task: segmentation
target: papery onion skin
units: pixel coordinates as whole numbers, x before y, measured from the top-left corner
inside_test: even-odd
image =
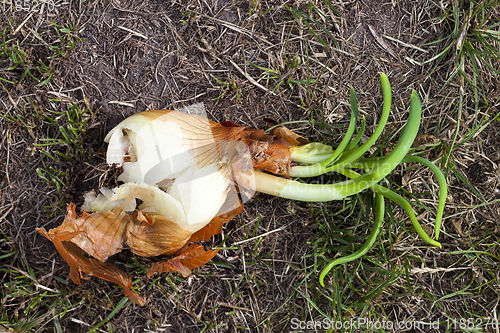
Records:
[[[114,210],[89,214],[85,212],[77,218],[74,204],[69,204],[66,220],[57,228],[47,231],[43,228],[36,229],[39,233],[54,243],[57,250],[70,267],[70,277],[76,284],[81,285],[80,277],[88,279],[81,274],[98,277],[117,284],[123,288],[125,294],[135,303],[142,306],[146,303],[142,298],[130,290],[132,283],[129,275],[112,264],[104,262],[108,257],[117,253],[126,245],[137,255],[148,257],[162,255],[176,255],[165,263],[156,263],[147,275],[162,271],[178,271],[185,276],[191,269],[201,266],[210,260],[218,252],[215,250],[205,251],[198,245],[195,250],[187,246],[194,232],[185,230],[175,222],[163,216],[145,214],[140,211],[132,213],[127,213]],[[214,219],[215,225],[209,227],[206,232],[201,230],[196,235],[211,235],[224,223],[236,215],[235,213],[224,220]],[[96,259],[85,257],[84,251]]]
[[[100,213],[89,214],[85,212],[78,218],[76,216],[74,203],[68,206],[68,213],[66,219],[58,228],[52,229],[47,233],[43,235],[52,240],[56,234],[73,234],[72,241],[88,254],[101,261],[106,261],[108,257],[113,255],[121,251],[125,242],[125,231],[131,220],[130,214],[124,214],[119,210],[113,210]]]
[[[145,214],[145,221],[139,221],[136,219],[130,224],[126,231],[126,236],[127,244],[133,253],[141,256],[148,257],[163,255],[171,256],[181,249],[189,240],[193,232],[184,229],[172,220],[160,215],[149,215]]]
[[[106,258],[114,253],[123,246],[123,234],[115,231],[122,230],[123,226],[116,222],[122,221],[125,227],[131,219],[125,215],[116,215],[115,212],[108,212],[104,214],[98,213],[90,214],[84,213],[77,219],[74,204],[69,204],[67,210],[67,217],[60,227],[53,229],[48,232],[43,228],[35,229],[42,235],[53,242],[58,252],[70,266],[70,276],[73,282],[81,286],[81,282],[80,277],[88,279],[81,274],[98,277],[117,284],[123,288],[125,294],[135,303],[142,306],[146,303],[142,298],[130,290],[132,286],[131,277],[125,272],[115,266],[115,265],[94,259],[85,257],[79,243],[89,251],[102,258]],[[92,218],[92,222],[88,224],[96,227],[96,222],[100,222],[97,230],[85,230],[87,226],[84,222],[89,222]],[[100,239],[106,239],[109,241],[103,243],[95,242]],[[106,231],[107,227],[111,227],[109,235]],[[93,244],[88,247],[89,241]]]

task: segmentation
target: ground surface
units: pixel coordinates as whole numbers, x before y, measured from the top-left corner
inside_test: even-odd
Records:
[[[458,332],[462,318],[485,329],[486,318],[494,318],[499,299],[498,252],[500,132],[500,122],[480,123],[486,114],[490,121],[498,112],[500,86],[498,76],[484,74],[479,106],[475,110],[473,89],[466,84],[458,133],[457,125],[460,79],[458,75],[444,85],[455,69],[452,58],[422,64],[445,48],[447,42],[425,45],[446,36],[449,26],[438,20],[449,7],[424,1],[384,2],[366,0],[314,3],[318,12],[306,2],[241,1],[118,1],[48,2],[24,1],[24,8],[0,4],[0,28],[3,32],[4,55],[0,57],[0,133],[0,244],[1,322],[4,326],[33,331],[84,332],[91,330],[125,332],[155,331],[160,332],[278,332],[292,330],[295,320],[368,320],[440,322],[439,332],[453,319]],[[327,125],[346,124],[349,118],[349,85],[356,88],[361,115],[365,116],[369,135],[378,122],[382,101],[379,74],[386,73],[393,87],[393,109],[381,145],[393,145],[406,119],[411,89],[419,91],[424,110],[420,133],[425,157],[435,160],[447,155],[449,191],[441,249],[429,247],[411,232],[406,215],[393,204],[395,220],[388,219],[375,249],[360,261],[337,267],[327,278],[327,289],[318,286],[317,276],[340,242],[324,231],[357,230],[353,242],[360,243],[367,233],[364,220],[346,213],[335,215],[344,203],[307,204],[261,195],[245,205],[245,212],[226,225],[225,231],[205,246],[217,246],[227,236],[223,248],[214,260],[184,280],[174,273],[146,278],[145,271],[153,259],[139,258],[124,250],[112,260],[133,275],[137,292],[148,301],[144,308],[125,301],[121,289],[105,281],[92,279],[79,287],[70,281],[68,267],[49,242],[38,235],[34,227],[54,228],[62,222],[67,202],[83,203],[82,193],[103,185],[116,186],[115,171],[105,166],[103,135],[127,116],[147,109],[178,108],[202,102],[211,120],[230,121],[256,128],[266,128],[265,117],[282,122],[312,119]],[[432,177],[423,167],[396,173],[392,179],[395,186],[412,193],[428,193]],[[312,126],[300,122],[289,126],[308,137],[339,143],[345,128]],[[68,140],[61,130],[72,124],[67,115],[82,112],[87,124]],[[419,218],[430,231],[435,212],[417,209]],[[436,196],[424,195],[418,198],[428,207],[435,207]],[[458,141],[468,138],[449,155],[446,147],[454,146],[455,133]],[[26,10],[37,4],[36,12]],[[23,59],[17,66],[12,59]]]

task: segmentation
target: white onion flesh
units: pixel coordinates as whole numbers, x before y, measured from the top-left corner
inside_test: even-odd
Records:
[[[86,206],[93,208],[115,206],[110,202],[120,202],[124,206],[124,200],[139,199],[144,202],[139,208],[159,214],[172,219],[185,229],[195,232],[207,224],[215,217],[226,200],[228,191],[234,186],[226,166],[219,161],[218,154],[208,119],[199,116],[184,114],[174,111],[160,111],[141,112],[126,119],[109,132],[105,139],[109,144],[107,154],[107,162],[111,165],[123,166],[123,172],[117,179],[125,183],[113,190],[113,196],[100,195]]]

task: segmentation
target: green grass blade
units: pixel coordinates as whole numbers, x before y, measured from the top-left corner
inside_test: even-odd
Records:
[[[120,301],[109,315],[103,320],[95,326],[89,331],[89,333],[94,332],[100,327],[109,321],[117,312],[121,310],[121,308],[129,301],[129,297],[125,297],[120,300]]]

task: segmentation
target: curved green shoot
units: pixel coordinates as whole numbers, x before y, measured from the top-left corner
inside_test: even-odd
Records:
[[[289,170],[290,177],[312,177],[333,171],[348,177],[350,180],[333,184],[309,184],[283,178],[258,171],[254,172],[257,191],[294,200],[316,202],[342,199],[351,196],[369,188],[375,193],[376,204],[373,210],[375,217],[375,222],[369,236],[365,242],[355,253],[332,261],[321,271],[320,282],[323,287],[324,278],[334,266],[354,260],[365,254],[373,245],[380,231],[385,210],[384,198],[394,201],[406,211],[415,230],[424,241],[433,246],[441,247],[440,243],[428,235],[418,221],[409,201],[393,191],[378,184],[383,179],[392,172],[401,163],[417,162],[429,167],[436,176],[439,184],[439,198],[435,224],[435,234],[437,239],[439,235],[447,193],[446,178],[438,167],[431,162],[419,156],[407,155],[418,133],[421,119],[421,104],[417,93],[412,90],[410,105],[410,111],[407,123],[391,153],[382,157],[363,158],[364,153],[373,146],[381,134],[388,119],[391,106],[391,91],[390,84],[386,76],[382,74],[381,81],[384,100],[381,119],[373,135],[362,145],[357,147],[365,129],[365,120],[363,116],[362,126],[356,137],[351,141],[356,122],[357,104],[354,91],[351,87],[351,118],[346,135],[335,151],[331,153],[323,147],[315,148],[311,147],[297,148],[297,157],[305,161],[317,161],[314,165],[294,166]],[[364,170],[365,174],[360,174],[350,168],[359,168]],[[309,151],[311,158],[306,156]]]
[[[403,159],[402,163],[411,162],[415,162],[420,163],[428,167],[433,172],[437,179],[439,187],[439,195],[437,211],[436,215],[435,230],[435,238],[438,239],[441,227],[442,219],[444,212],[445,205],[447,197],[447,185],[445,176],[442,172],[435,164],[428,160],[419,156],[408,155]]]
[[[368,188],[377,183],[384,178],[398,165],[408,152],[418,132],[421,116],[421,105],[417,93],[413,90],[411,99],[409,116],[407,125],[402,132],[395,147],[390,154],[386,157],[374,168],[369,172],[354,179],[347,181],[334,184],[307,184],[292,180],[280,178],[276,176],[266,175],[261,172],[255,171],[256,187],[257,191],[290,199],[304,201],[326,201],[342,199],[360,192]],[[295,175],[293,171],[296,167],[292,167],[290,171],[291,176]],[[336,167],[338,172],[345,169]]]
[[[364,115],[362,118],[362,123],[361,127],[356,136],[349,144],[346,148],[345,150],[348,151],[357,148],[357,146],[363,135],[366,127],[366,120]]]
[[[435,221],[435,238],[438,239],[439,237],[444,211],[447,195],[447,185],[445,177],[441,170],[432,162],[419,156],[408,155],[401,160],[401,163],[409,163],[413,162],[420,163],[430,168],[436,177],[438,182],[439,190],[439,196],[436,216]],[[409,202],[398,194],[379,185],[377,185],[371,188],[376,192],[381,190],[385,196],[392,199],[402,207],[408,214],[416,230],[420,230],[422,228],[417,226],[418,222],[416,218]],[[352,165],[354,168],[361,168],[366,170],[374,168],[378,164],[383,161],[384,157],[377,157],[373,158],[361,159]],[[338,172],[352,179],[358,178],[361,175],[349,169],[343,169]],[[431,245],[436,245],[433,240]]]
[[[428,160],[420,156],[408,155],[400,161],[403,163],[411,163],[413,162],[422,164],[426,166],[433,172],[437,179],[439,188],[439,196],[437,210],[436,215],[435,232],[435,236],[437,240],[439,237],[444,210],[447,197],[447,184],[446,179],[442,171],[435,164]],[[383,160],[383,157],[375,157],[373,158],[361,159],[352,165],[352,167],[365,169],[365,170],[374,168],[378,164]]]
[[[308,177],[317,176],[325,173],[325,166],[329,165],[337,160],[348,146],[356,128],[358,110],[355,92],[353,86],[350,89],[351,113],[348,128],[345,135],[340,143],[333,153],[328,157],[318,161],[311,165],[305,166],[298,166],[294,167],[292,172],[291,177]],[[304,163],[313,162],[315,158],[320,158],[325,155],[321,155],[316,151],[311,151],[307,157],[307,151],[314,147],[311,143],[304,146],[292,147],[290,150],[292,161]],[[361,137],[358,132],[356,145]]]
[[[329,172],[329,169],[322,166],[321,163],[314,163],[316,164],[308,165],[304,165],[294,166],[290,168],[289,172],[289,176],[295,178],[315,177]]]
[[[380,232],[383,223],[383,219],[385,211],[385,206],[384,197],[380,194],[376,192],[376,202],[375,207],[372,208],[375,213],[375,221],[370,233],[367,239],[363,245],[355,252],[353,254],[336,259],[329,263],[322,271],[320,275],[319,280],[320,284],[324,287],[324,278],[334,266],[346,263],[355,260],[359,258],[368,252],[375,242]]]
[[[303,166],[295,166],[290,172],[290,177],[314,177],[331,171],[335,171],[340,168],[348,164],[353,162],[365,154],[375,143],[382,133],[390,113],[392,99],[392,95],[390,83],[386,75],[382,73],[381,78],[381,83],[383,95],[383,106],[380,121],[375,131],[372,135],[362,146],[343,156],[332,166],[330,165],[333,160],[329,159],[313,165]],[[351,110],[357,112],[357,104],[353,88],[351,91]],[[361,139],[362,133],[357,140]]]
[[[421,226],[416,217],[410,203],[404,198],[400,195],[391,190],[384,187],[376,183],[372,188],[373,191],[381,194],[388,199],[394,202],[400,206],[405,210],[409,217],[412,223],[415,230],[424,241],[431,245],[441,248],[442,246],[440,243],[430,237]],[[438,224],[436,219],[436,225]],[[439,225],[441,222],[439,220]]]
[[[324,166],[332,163],[336,161],[339,156],[344,152],[344,150],[348,145],[354,133],[356,126],[357,120],[358,110],[355,92],[353,87],[350,87],[350,92],[351,112],[349,125],[345,135],[341,142],[338,146],[334,152],[331,157],[319,163]]]
[[[336,165],[336,167],[341,167],[354,161],[363,156],[365,152],[369,150],[375,143],[382,133],[389,116],[392,100],[392,95],[390,83],[386,75],[382,73],[381,78],[381,83],[383,95],[383,103],[382,114],[378,125],[375,131],[371,137],[360,147],[351,154],[347,156],[341,158]],[[421,122],[419,120],[418,124]],[[413,92],[412,95],[413,98]]]
[[[415,230],[424,241],[431,245],[436,246],[440,248],[442,247],[440,243],[433,239],[427,234],[418,221],[411,205],[407,200],[397,193],[378,184],[372,184],[371,189],[376,193],[378,193],[391,200],[403,208],[408,215],[410,219]],[[349,169],[344,169],[340,171],[340,173],[350,178],[354,179],[358,179],[360,176],[360,174],[356,172]],[[439,223],[436,218],[436,224],[441,224],[442,215],[440,218],[439,216]]]
[[[408,152],[416,137],[419,128],[421,117],[421,104],[417,93],[413,91],[411,96],[410,111],[408,121],[395,147],[390,154],[386,157],[369,172],[354,179],[353,181],[357,186],[367,188],[383,179],[399,165]],[[336,165],[334,168],[339,171],[345,168],[340,168]],[[356,153],[351,154],[355,155]]]

